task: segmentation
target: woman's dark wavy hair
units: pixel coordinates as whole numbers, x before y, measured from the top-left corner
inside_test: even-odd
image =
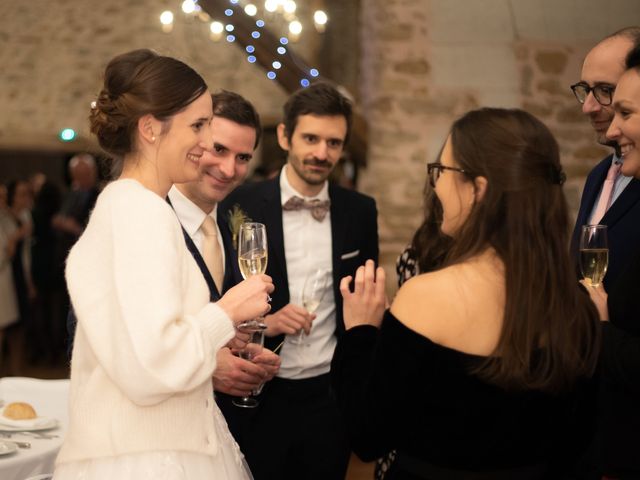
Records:
[[[207,86],[202,77],[190,67],[177,59],[159,55],[147,48],[128,52],[114,57],[106,67],[103,88],[91,110],[90,119],[91,132],[96,135],[101,147],[115,158],[119,159],[136,149],[135,136],[138,121],[143,115],[151,114],[160,121],[168,120],[206,92]]]
[[[452,239],[441,231],[442,215],[442,207],[433,189],[427,180],[424,191],[424,219],[422,223],[415,232],[409,247],[409,256],[417,262],[419,273],[426,273],[440,268],[445,260],[448,252],[451,247]]]
[[[475,372],[485,380],[505,388],[518,390],[529,389],[554,392],[569,389],[576,379],[593,374],[597,361],[600,329],[597,312],[588,295],[577,282],[568,251],[569,223],[568,209],[561,185],[564,181],[557,142],[546,126],[529,113],[515,109],[486,108],[469,112],[454,123],[450,133],[454,160],[474,178],[480,176],[487,178],[487,186],[483,198],[474,204],[468,218],[456,233],[447,256],[446,264],[458,263],[479,254],[490,245],[504,263],[506,300],[502,330],[495,351]]]

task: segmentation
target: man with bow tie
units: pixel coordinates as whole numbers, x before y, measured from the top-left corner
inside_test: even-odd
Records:
[[[266,316],[266,346],[274,350],[280,348],[281,367],[277,376],[265,386],[257,409],[240,443],[256,480],[289,479],[344,480],[350,452],[344,429],[329,384],[329,371],[337,336],[344,331],[339,283],[344,276],[354,275],[356,268],[370,258],[377,262],[378,252],[377,211],[373,198],[328,183],[328,177],[338,162],[349,136],[352,114],[351,103],[335,87],[319,82],[293,94],[285,104],[283,122],[277,126],[278,143],[287,153],[287,162],[278,176],[272,180],[241,186],[225,200],[224,207],[229,210],[237,203],[251,220],[266,224],[269,252],[267,272],[273,279],[276,289],[273,294],[272,314]],[[315,313],[310,313],[303,307],[302,294],[305,281],[318,272],[324,272],[326,279],[324,291]]]

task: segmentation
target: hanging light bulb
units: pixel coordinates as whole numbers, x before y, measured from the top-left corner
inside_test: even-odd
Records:
[[[196,4],[194,0],[184,0],[181,6],[182,10],[185,14],[193,14],[196,9]]]
[[[328,20],[328,17],[326,13],[322,10],[318,10],[314,12],[314,23],[316,30],[320,33],[324,32],[326,27],[326,24]]]
[[[210,38],[214,41],[219,41],[225,28],[223,24],[221,22],[217,21],[213,21],[210,25]]]
[[[296,12],[297,6],[295,1],[293,0],[286,0],[284,3],[283,7],[285,12],[287,13],[291,13],[292,14]]]
[[[295,20],[289,23],[289,33],[290,31],[289,39],[292,41],[297,41],[302,31],[302,25],[299,21]]]
[[[278,8],[278,1],[276,0],[265,0],[264,5],[264,7],[267,12],[274,13]]]
[[[253,4],[250,3],[246,5],[244,9],[245,13],[250,16],[255,16],[257,13],[257,7]]]
[[[172,12],[167,10],[167,11],[162,12],[160,16],[160,20],[162,27],[162,31],[166,33],[170,33],[172,31],[173,27],[174,16]]]

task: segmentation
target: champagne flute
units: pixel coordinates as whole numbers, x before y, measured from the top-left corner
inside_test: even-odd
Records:
[[[262,352],[264,341],[264,330],[260,329],[254,329],[249,332],[250,337],[247,344],[238,353],[238,357],[251,361]],[[245,408],[256,408],[260,402],[250,395],[233,399],[232,404],[238,407]],[[258,388],[251,393],[256,396],[259,393]]]
[[[584,225],[582,227],[579,247],[580,255],[580,266],[582,274],[589,285],[596,287],[601,284],[606,273],[608,265],[608,254],[607,225]]]
[[[238,259],[240,271],[244,279],[246,279],[251,276],[265,273],[268,259],[267,238],[265,225],[261,223],[249,222],[245,222],[240,227],[238,234]],[[238,325],[238,329],[245,330],[265,329],[266,325],[262,322],[261,318],[246,321]]]
[[[327,270],[319,269],[310,274],[305,280],[302,295],[302,305],[310,314],[315,313],[320,304],[325,292],[327,284]],[[302,329],[293,343],[300,345],[302,345],[304,341],[305,333]]]

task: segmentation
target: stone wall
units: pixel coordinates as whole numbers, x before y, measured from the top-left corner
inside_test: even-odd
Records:
[[[231,46],[224,40],[217,43],[209,40],[208,24],[184,17],[179,8],[181,2],[176,0],[109,0],[30,0],[30,1],[0,1],[0,60],[3,72],[0,78],[0,148],[58,149],[65,148],[55,137],[63,127],[74,128],[80,135],[79,140],[65,147],[74,150],[94,145],[89,135],[87,118],[90,104],[101,87],[101,76],[107,61],[117,54],[136,48],[151,48],[163,54],[174,56],[191,65],[201,73],[212,89],[222,88],[231,89],[249,97],[267,120],[279,118],[281,106],[286,98],[285,92],[274,82],[268,79],[260,68],[248,63],[242,50]],[[172,9],[176,18],[174,30],[167,34],[162,32],[159,20],[160,12]]]

